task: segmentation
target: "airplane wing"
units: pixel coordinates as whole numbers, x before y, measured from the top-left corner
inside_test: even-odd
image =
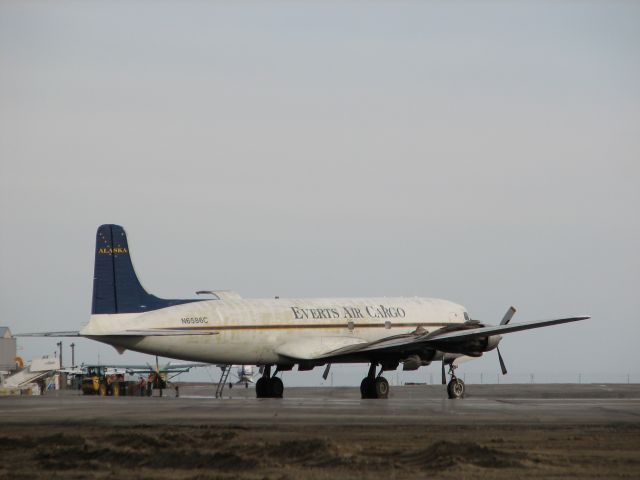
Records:
[[[308,349],[303,345],[299,345],[295,348],[279,348],[277,353],[296,359],[305,360],[328,359],[365,353],[372,354],[389,354],[425,348],[431,348],[446,351],[446,343],[463,342],[474,338],[491,336],[583,320],[590,318],[589,316],[579,316],[556,319],[526,322],[493,326],[485,326],[477,322],[449,326],[429,333],[419,329],[409,334],[396,335],[372,342],[367,342],[360,339],[352,338],[349,344],[334,349],[330,343],[323,348],[319,342]]]
[[[202,367],[209,366],[209,364],[199,363],[191,363],[189,364],[176,364],[169,367],[160,367],[159,370],[160,373],[184,373],[188,371],[192,368]],[[155,372],[157,371],[155,367],[146,365],[147,366],[139,365],[114,365],[113,367],[121,368],[125,368],[129,373],[142,373]]]
[[[141,364],[102,364],[101,366],[105,367],[114,368],[120,368],[124,369],[133,370],[155,371],[157,368],[150,364],[143,365]],[[194,368],[197,367],[209,366],[211,364],[201,363],[178,363],[174,364],[171,364],[167,366],[160,367],[160,371],[170,371],[174,369]]]
[[[180,363],[176,364],[172,364],[164,366],[159,370],[162,372],[167,372],[171,373],[176,372],[181,372],[192,368],[205,367],[210,366],[210,364],[204,363]]]
[[[438,334],[436,331],[431,338],[439,341],[444,340],[458,340],[475,338],[490,335],[504,334],[519,331],[578,321],[589,319],[589,316],[579,316],[577,317],[572,317],[556,319],[524,322],[511,324],[492,326],[488,326],[474,329]]]

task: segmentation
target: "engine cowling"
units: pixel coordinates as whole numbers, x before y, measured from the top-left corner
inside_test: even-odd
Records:
[[[493,336],[480,337],[470,340],[464,342],[456,343],[451,342],[443,343],[438,349],[448,353],[458,353],[473,357],[480,357],[484,353],[496,349],[502,337],[499,335],[491,335]]]
[[[486,337],[486,343],[485,352],[493,350],[497,348],[502,338],[502,336],[498,335],[491,335],[493,336]]]

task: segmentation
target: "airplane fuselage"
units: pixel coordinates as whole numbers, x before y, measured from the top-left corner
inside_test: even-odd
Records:
[[[141,313],[93,314],[80,334],[120,348],[174,358],[212,363],[257,365],[266,364],[287,364],[291,358],[313,357],[315,353],[381,339],[395,335],[412,333],[418,329],[430,332],[455,323],[462,323],[469,318],[464,307],[446,300],[416,297],[410,298],[336,298],[314,299],[242,299],[233,294],[218,300],[209,300],[177,305]],[[164,329],[189,331],[194,334],[179,336],[145,336],[135,337],[109,336],[109,332],[119,332],[139,329]],[[352,358],[346,361],[367,361],[363,358]]]

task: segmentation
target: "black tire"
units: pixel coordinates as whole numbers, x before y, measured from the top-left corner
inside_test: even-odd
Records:
[[[368,399],[377,398],[376,393],[375,385],[375,381],[369,377],[365,377],[362,381],[360,386],[361,396],[362,399]]]
[[[389,384],[387,380],[383,377],[376,377],[374,384],[375,394],[375,398],[382,399],[387,399],[389,395]]]
[[[457,378],[451,380],[447,386],[448,397],[451,399],[460,399],[464,397],[465,390],[465,386],[463,381]]]
[[[284,387],[283,383],[281,379],[277,377],[272,377],[269,382],[269,398],[282,398],[283,396]]]
[[[269,379],[265,377],[262,377],[257,380],[255,389],[256,391],[256,397],[259,398],[266,398],[268,395],[268,385]]]

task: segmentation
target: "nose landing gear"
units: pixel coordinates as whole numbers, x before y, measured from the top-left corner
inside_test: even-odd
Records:
[[[264,367],[263,373],[256,383],[256,398],[282,398],[283,396],[284,386],[282,380],[278,377],[274,376],[277,374],[277,368],[272,377],[271,375],[271,365]]]
[[[377,377],[375,375],[376,363],[372,363],[369,369],[368,375],[362,380],[360,388],[362,399],[384,399],[388,398],[390,389],[388,381],[383,377],[381,375],[383,370],[381,369]]]
[[[465,390],[465,386],[464,382],[460,379],[456,377],[455,372],[457,365],[450,363],[449,366],[449,372],[448,372],[451,377],[451,379],[447,385],[447,391],[449,399],[460,399],[464,397]],[[443,363],[443,384],[445,379],[444,374],[444,360]]]

